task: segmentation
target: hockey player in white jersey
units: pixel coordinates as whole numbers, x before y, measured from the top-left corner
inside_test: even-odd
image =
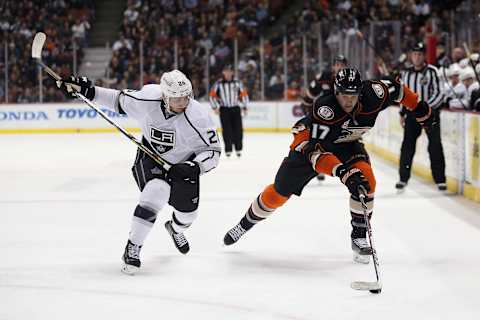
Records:
[[[133,274],[141,267],[140,250],[157,217],[157,215],[167,203],[174,207],[172,218],[165,223],[165,227],[172,238],[177,249],[185,255],[189,250],[189,244],[184,234],[185,230],[191,225],[198,215],[199,195],[199,178],[201,174],[208,172],[217,166],[221,150],[215,124],[209,115],[208,110],[193,99],[191,83],[183,73],[177,70],[162,74],[160,85],[145,85],[140,91],[130,90],[121,91],[95,86],[85,77],[76,78],[72,76],[56,83],[68,97],[73,97],[72,87],[89,99],[103,107],[109,108],[121,114],[125,114],[137,120],[142,132],[142,143],[173,166],[167,171],[139,149],[132,170],[134,178],[141,192],[138,204],[134,212],[129,236],[123,257],[124,264],[122,268],[123,273]]]

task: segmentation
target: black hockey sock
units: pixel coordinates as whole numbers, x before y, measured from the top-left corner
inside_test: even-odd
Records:
[[[155,222],[157,215],[156,213],[148,209],[144,208],[139,205],[138,204],[134,212],[134,216],[138,218],[148,222],[152,224]]]
[[[252,210],[251,205],[243,218],[241,219],[240,224],[245,230],[249,230],[250,229],[257,223],[265,219],[260,217],[259,217],[254,214]]]
[[[352,227],[351,238],[365,238],[366,236],[366,223],[365,219],[363,215],[356,214],[352,212],[351,213],[351,223]],[[371,218],[371,214],[370,213],[369,219]]]

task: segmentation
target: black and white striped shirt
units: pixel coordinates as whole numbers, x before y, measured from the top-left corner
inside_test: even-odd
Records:
[[[221,79],[216,81],[211,90],[209,94],[210,102],[214,110],[220,107],[237,107],[246,108],[249,101],[247,92],[240,81],[235,79],[230,81],[228,81]]]
[[[443,94],[438,70],[434,65],[426,64],[421,70],[415,70],[413,66],[408,68],[401,72],[402,82],[412,90],[419,95],[419,99],[426,101],[429,106],[435,109],[439,107],[443,100]]]

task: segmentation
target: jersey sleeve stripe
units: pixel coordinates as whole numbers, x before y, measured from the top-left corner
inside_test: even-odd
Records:
[[[189,124],[194,130],[198,135],[200,138],[205,144],[205,145],[209,146],[209,145],[205,140],[197,129],[191,122],[189,118],[187,116],[185,112],[182,114],[186,117],[185,118]]]

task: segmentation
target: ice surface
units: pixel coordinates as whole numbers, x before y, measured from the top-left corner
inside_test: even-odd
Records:
[[[218,168],[202,178],[199,218],[186,234],[191,243],[191,251],[186,257],[177,252],[163,227],[163,222],[171,216],[170,207],[163,211],[144,246],[141,271],[133,277],[120,273],[121,257],[127,238],[132,213],[138,198],[138,191],[129,171],[135,156],[135,146],[118,134],[3,135],[0,140],[1,153],[0,160],[0,319],[237,319],[260,320],[281,319],[302,320],[327,319],[477,319],[480,311],[480,218],[479,207],[457,196],[442,195],[431,186],[413,179],[404,194],[398,196],[393,188],[397,178],[397,169],[373,157],[378,184],[373,226],[383,279],[383,292],[379,295],[351,290],[350,283],[357,280],[374,281],[373,265],[359,265],[352,262],[349,235],[350,229],[346,188],[333,177],[322,183],[311,181],[301,198],[293,197],[268,220],[255,227],[234,246],[223,248],[222,239],[226,231],[240,219],[254,197],[271,181],[290,143],[289,134],[246,134],[243,158],[222,159]]]

